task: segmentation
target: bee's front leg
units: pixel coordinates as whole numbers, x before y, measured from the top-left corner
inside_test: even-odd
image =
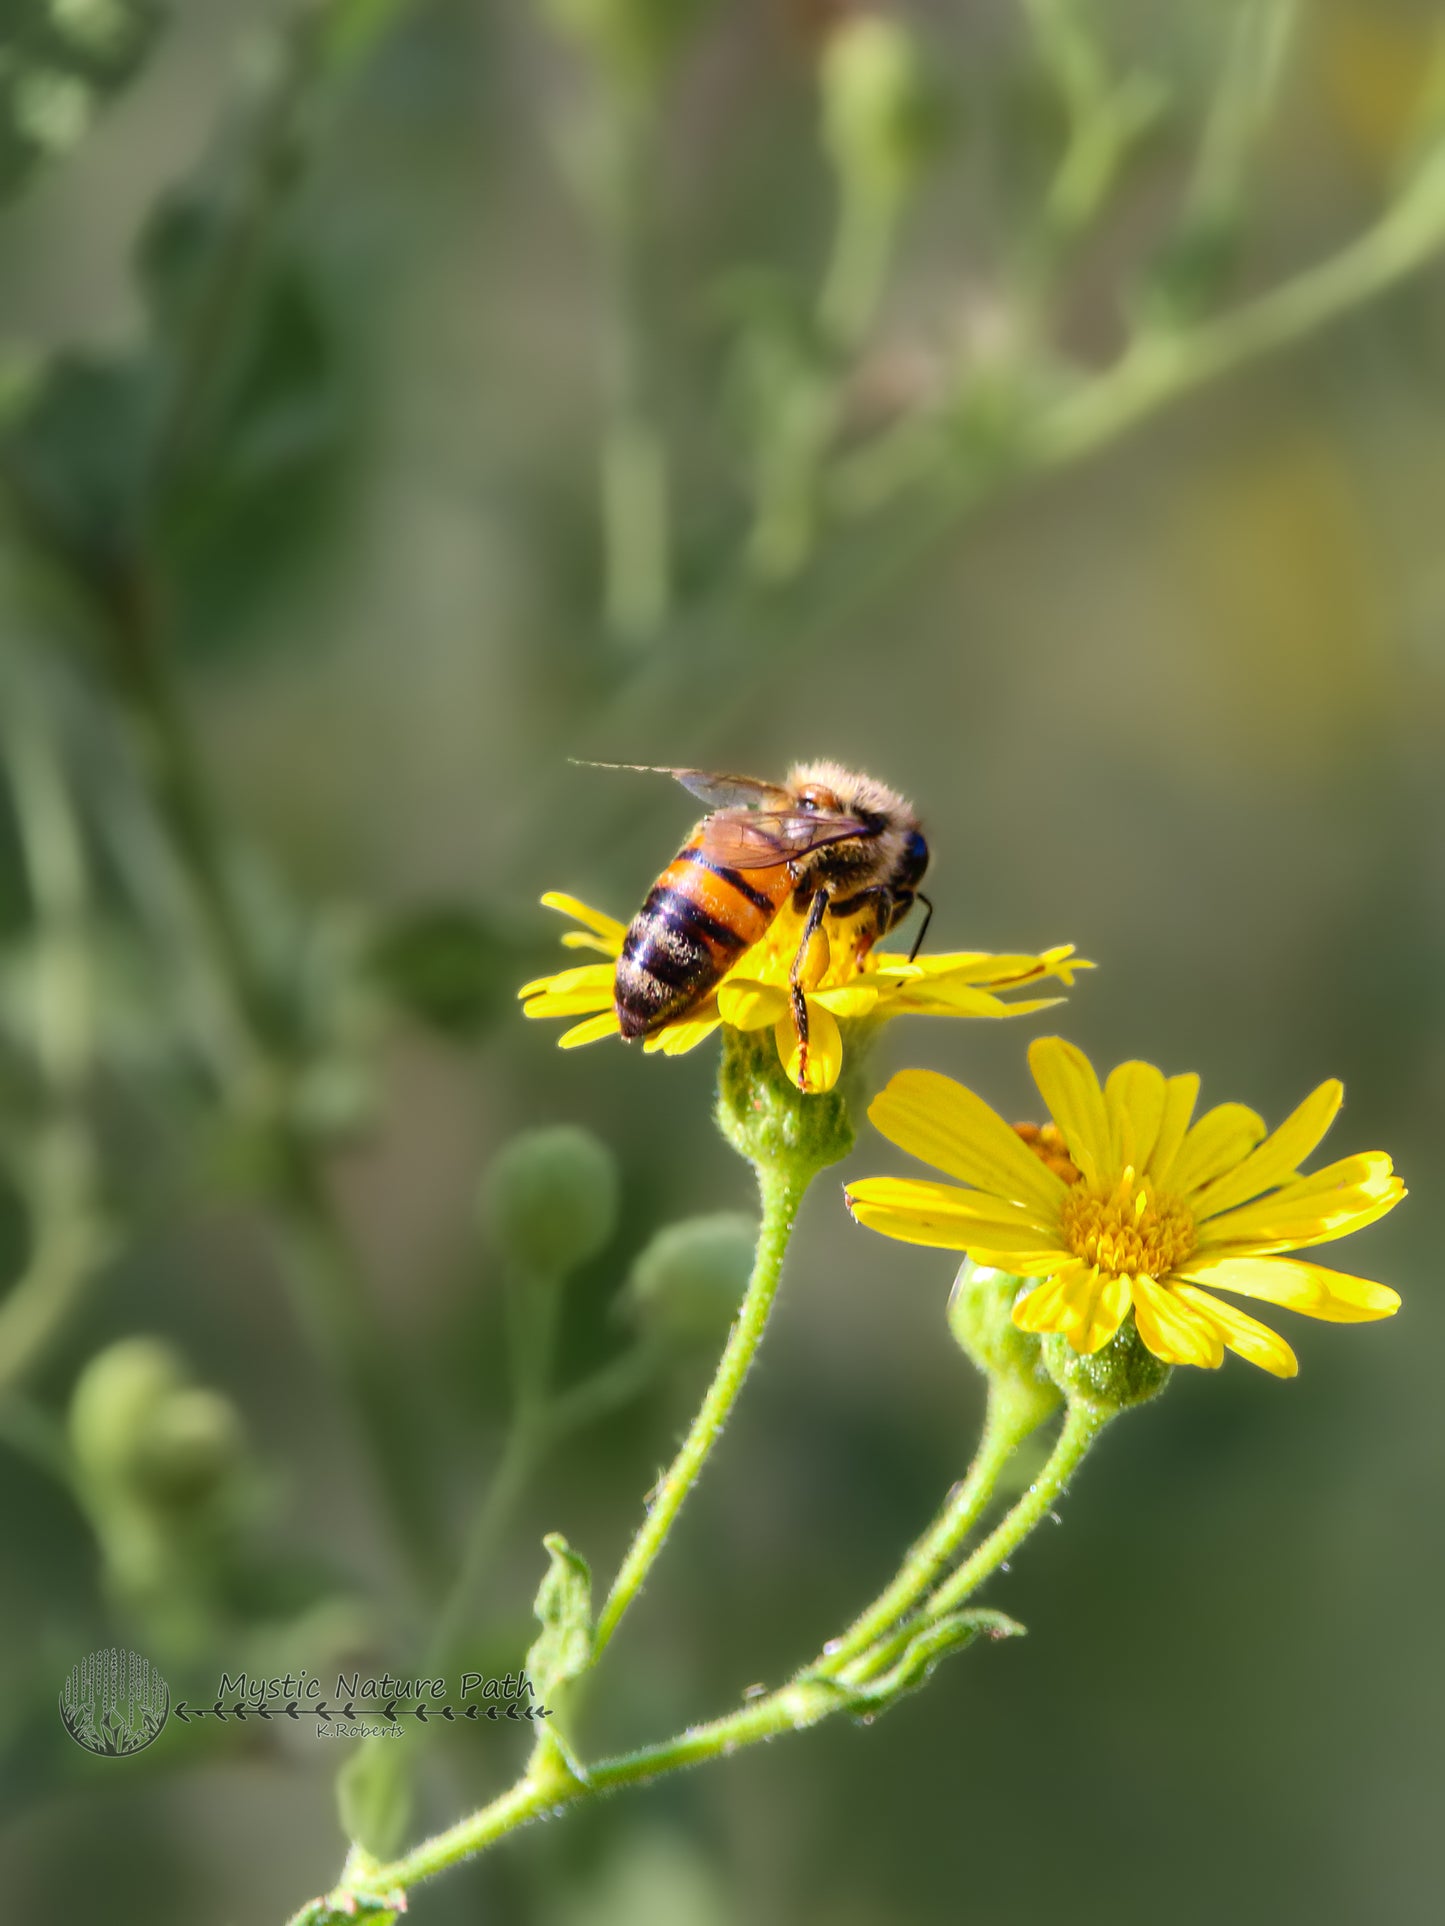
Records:
[[[809,1022],[802,976],[813,937],[817,934],[831,899],[827,888],[820,887],[812,896],[799,945],[791,966],[789,977],[791,1008],[794,1029],[799,1045],[799,1084],[807,1089]]]

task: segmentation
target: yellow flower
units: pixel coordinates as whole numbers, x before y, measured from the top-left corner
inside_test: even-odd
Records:
[[[1220,1105],[1190,1124],[1199,1085],[1194,1074],[1169,1077],[1143,1061],[1120,1064],[1102,1087],[1083,1052],[1059,1038],[1044,1038],[1030,1047],[1030,1066],[1055,1124],[1014,1129],[971,1091],[931,1071],[907,1070],[895,1076],[869,1109],[883,1136],[971,1188],[905,1179],[868,1178],[847,1187],[848,1205],[859,1222],[899,1240],[968,1251],[977,1263],[1040,1282],[1014,1305],[1013,1322],[1025,1331],[1064,1333],[1077,1353],[1097,1352],[1132,1310],[1139,1334],[1150,1351],[1167,1362],[1218,1367],[1227,1348],[1283,1378],[1298,1371],[1294,1353],[1278,1335],[1212,1293],[1219,1289],[1337,1322],[1367,1321],[1393,1314],[1401,1300],[1389,1287],[1279,1254],[1331,1241],[1377,1220],[1406,1194],[1384,1152],[1357,1153],[1304,1177],[1297,1168],[1314,1151],[1340,1108],[1343,1085],[1326,1081],[1270,1136],[1256,1113],[1239,1104]]]
[[[779,913],[763,938],[745,952],[712,993],[687,1015],[644,1039],[644,1051],[676,1055],[692,1050],[724,1023],[742,1031],[773,1029],[779,1056],[793,1082],[810,1094],[832,1089],[844,1058],[841,1022],[909,1014],[934,1014],[961,1017],[1003,1017],[1051,1007],[1058,997],[1006,1002],[996,993],[1052,977],[1070,985],[1073,971],[1093,967],[1065,945],[1037,955],[995,955],[971,952],[921,957],[911,963],[905,955],[859,951],[860,921],[826,923],[813,938],[802,979],[808,1013],[807,1083],[802,1078],[788,992],[789,973],[802,937],[802,918],[789,906]],[[566,895],[549,891],[540,901],[583,925],[562,936],[564,947],[599,950],[610,962],[582,966],[528,982],[518,992],[528,1018],[584,1016],[559,1039],[559,1047],[571,1048],[620,1032],[613,1004],[613,966],[622,949],[626,926]]]

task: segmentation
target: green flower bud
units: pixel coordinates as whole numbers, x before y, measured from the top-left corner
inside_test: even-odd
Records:
[[[177,1391],[158,1404],[140,1444],[134,1480],[138,1493],[153,1503],[171,1510],[198,1506],[222,1488],[241,1463],[244,1453],[244,1434],[239,1414],[228,1399],[212,1389],[198,1387]]]
[[[722,1213],[683,1220],[659,1230],[634,1263],[628,1289],[631,1306],[646,1326],[677,1345],[715,1345],[726,1332],[738,1308],[752,1268],[758,1232],[757,1221],[743,1213]]]
[[[85,1479],[98,1484],[133,1484],[142,1468],[157,1410],[185,1384],[185,1366],[173,1348],[158,1339],[135,1337],[113,1344],[88,1362],[77,1381],[70,1404],[69,1429],[74,1456]]]
[[[908,190],[921,168],[936,136],[937,104],[914,38],[899,21],[868,12],[844,21],[827,37],[820,73],[825,140],[839,172],[882,200],[895,201]]]
[[[70,1408],[70,1436],[78,1467],[92,1490],[127,1504],[172,1510],[198,1506],[218,1489],[239,1465],[245,1448],[241,1419],[229,1400],[216,1391],[188,1383],[185,1364],[173,1349],[157,1339],[135,1338],[115,1344],[89,1362],[76,1385]]]
[[[523,1132],[501,1150],[485,1176],[481,1197],[482,1217],[498,1250],[524,1273],[545,1277],[564,1277],[601,1251],[613,1236],[618,1219],[619,1183],[616,1161],[607,1146],[591,1132],[578,1126],[563,1125]]]
[[[1154,1356],[1142,1342],[1131,1314],[1103,1349],[1089,1355],[1077,1353],[1063,1334],[1051,1334],[1042,1340],[1044,1365],[1070,1403],[1085,1403],[1108,1413],[1149,1401],[1165,1388],[1173,1367]]]
[[[1060,1404],[1060,1391],[1045,1369],[1040,1338],[1013,1325],[1011,1314],[1020,1288],[1020,1279],[994,1269],[977,1266],[966,1257],[958,1272],[948,1302],[948,1325],[957,1343],[989,1380],[997,1395],[1007,1398],[1021,1423],[1032,1429],[1044,1421]]]
[[[779,1060],[771,1031],[745,1032],[724,1025],[716,1115],[719,1128],[738,1153],[757,1166],[777,1169],[789,1166],[816,1171],[849,1155],[856,1140],[846,1087],[850,1082],[850,1062],[846,1059],[842,1078],[831,1092],[804,1094],[790,1081]]]

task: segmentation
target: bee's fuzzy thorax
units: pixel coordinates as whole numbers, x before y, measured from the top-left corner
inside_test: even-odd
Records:
[[[818,785],[833,791],[847,810],[882,817],[890,827],[905,833],[918,827],[918,820],[912,805],[896,791],[879,781],[832,760],[798,762],[789,772],[785,785],[791,790],[808,785]]]

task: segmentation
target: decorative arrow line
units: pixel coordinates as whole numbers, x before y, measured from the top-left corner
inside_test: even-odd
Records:
[[[218,1698],[211,1706],[191,1705],[183,1700],[173,1708],[174,1716],[184,1723],[212,1718],[224,1723],[233,1718],[243,1722],[249,1718],[289,1718],[295,1722],[304,1716],[314,1716],[326,1723],[359,1722],[372,1717],[383,1718],[394,1724],[399,1718],[414,1718],[424,1725],[436,1716],[453,1723],[460,1716],[474,1721],[484,1716],[495,1723],[502,1715],[513,1721],[546,1719],[552,1716],[551,1708],[513,1699],[503,1705],[470,1703],[461,1707],[424,1700],[412,1705],[392,1699],[378,1705],[356,1704],[355,1700],[333,1709],[325,1701],[303,1707],[296,1699],[283,1706],[252,1704],[239,1700],[227,1704]]]

